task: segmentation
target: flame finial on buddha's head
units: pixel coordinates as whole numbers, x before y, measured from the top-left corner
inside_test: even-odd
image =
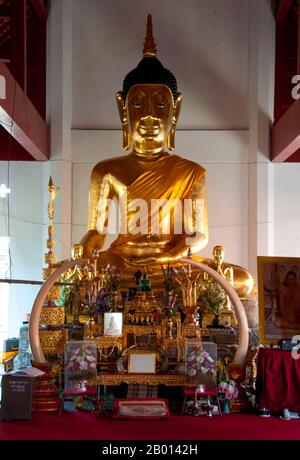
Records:
[[[147,18],[147,28],[145,40],[144,44],[143,55],[145,57],[156,57],[157,52],[156,49],[156,45],[154,40],[152,22],[152,16],[149,14]]]

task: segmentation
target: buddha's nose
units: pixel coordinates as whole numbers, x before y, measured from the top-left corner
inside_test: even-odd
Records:
[[[143,117],[140,122],[140,127],[147,130],[152,129],[150,130],[157,129],[160,127],[159,120],[151,116],[145,116],[147,117]]]

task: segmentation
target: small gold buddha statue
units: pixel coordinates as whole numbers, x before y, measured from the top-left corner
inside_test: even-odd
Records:
[[[224,248],[222,245],[218,245],[213,248],[213,254],[215,266],[216,271],[222,275],[232,286],[234,277],[232,266],[226,265],[228,266],[224,266]]]
[[[99,162],[93,169],[90,182],[88,231],[82,239],[83,257],[92,259],[94,251],[100,251],[98,264],[104,266],[110,264],[125,267],[123,281],[130,285],[134,274],[140,266],[148,266],[151,272],[152,288],[162,288],[164,280],[160,264],[175,262],[190,250],[194,255],[207,245],[208,237],[207,204],[205,190],[205,169],[198,164],[168,152],[175,148],[175,130],[181,107],[182,95],[178,92],[176,79],[172,73],[163,66],[156,56],[156,47],[153,36],[151,16],[149,15],[142,59],[136,68],[129,72],[123,83],[123,90],[118,92],[116,96],[118,108],[123,129],[123,146],[125,150],[132,149],[129,154]],[[104,246],[109,228],[109,214],[114,208],[116,201],[119,207],[116,217],[118,224],[117,236],[106,251],[101,250]],[[242,279],[248,276],[247,271],[237,266],[243,273]],[[238,271],[233,278],[239,281]]]
[[[81,281],[84,276],[84,269],[79,267],[77,264],[73,269],[68,270],[68,271],[65,275],[65,277],[66,281],[71,282],[76,282]],[[73,244],[71,251],[71,256],[70,260],[78,260],[82,259],[83,255],[83,246],[79,244]]]
[[[83,246],[79,244],[74,244],[72,245],[71,254],[71,259],[74,260],[78,260],[82,258],[83,252]]]
[[[222,245],[218,245],[213,248],[214,265],[213,268],[225,279],[233,286],[234,284],[234,275],[232,266],[228,265],[229,266],[224,266],[224,248]],[[224,305],[222,310],[227,312],[232,310],[231,305],[231,303],[229,298],[226,294]]]
[[[66,311],[67,317],[67,322],[70,323],[71,321],[69,314],[73,316],[73,323],[79,323],[79,315],[83,307],[81,303],[80,296],[72,292],[71,286],[67,286],[66,290],[69,296],[70,305],[69,303],[70,311]],[[75,265],[74,268],[68,270],[65,274],[62,280],[68,283],[72,283],[78,286],[85,276],[85,268]],[[83,246],[79,244],[74,244],[72,247],[70,260],[78,260],[82,259],[83,253]]]

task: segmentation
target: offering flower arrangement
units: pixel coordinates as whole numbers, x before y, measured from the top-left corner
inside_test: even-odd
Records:
[[[205,289],[201,295],[201,300],[210,312],[211,312],[216,315],[220,315],[223,306],[225,301],[225,293],[224,291],[218,283],[214,282],[210,282]]]
[[[239,391],[235,381],[229,378],[228,370],[229,362],[230,361],[229,357],[225,357],[223,360],[218,362],[218,383],[219,381],[218,389],[218,393],[222,395],[222,399],[228,404],[229,408],[233,399],[237,398]]]
[[[209,381],[214,381],[216,378],[216,365],[215,361],[209,353],[203,350],[201,346],[193,347],[193,349],[188,352],[186,362],[186,370],[187,378],[190,383],[201,384],[206,383]]]
[[[121,285],[121,279],[124,271],[123,267],[119,268],[115,266],[108,265],[102,271],[100,279],[92,279],[86,281],[86,292],[85,299],[86,307],[91,315],[101,314],[106,311],[110,311],[117,306],[116,304],[122,300],[121,294],[119,292]]]
[[[108,265],[107,268],[107,281],[110,291],[118,291],[121,287],[121,280],[124,273],[124,268],[122,267],[117,267],[113,265]]]
[[[95,356],[93,356],[93,351],[88,347],[85,348],[78,346],[70,351],[70,356],[66,367],[68,371],[70,381],[71,380],[88,380],[96,376],[97,371],[96,367],[97,365],[97,361]]]
[[[168,297],[165,295],[160,296],[158,300],[163,310],[163,314],[165,317],[170,319],[175,318],[178,314],[178,310],[176,306],[176,304],[177,294],[172,294],[172,290],[168,293]]]
[[[175,279],[175,272],[174,268],[170,266],[170,264],[167,265],[167,267],[164,267],[161,263],[162,272],[163,270],[164,280],[165,290],[168,294],[171,291],[176,291],[177,289],[177,285]]]
[[[224,400],[230,405],[233,399],[237,397],[239,392],[235,382],[232,380],[227,381],[229,382],[224,381],[220,382],[219,386],[218,387],[218,392],[223,395]]]

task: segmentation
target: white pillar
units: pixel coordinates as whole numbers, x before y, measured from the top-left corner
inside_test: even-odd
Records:
[[[273,247],[273,166],[269,159],[270,151],[270,132],[273,121],[273,113],[275,66],[275,23],[271,0],[249,0],[249,80],[248,84],[249,116],[249,190],[248,239],[249,270],[256,278],[257,272],[257,255],[267,255],[272,253]]]
[[[47,24],[47,117],[50,129],[50,162],[45,166],[44,175],[44,196],[45,218],[47,223],[47,201],[49,196],[47,186],[50,174],[55,185],[60,187],[59,195],[55,201],[55,212],[54,221],[55,227],[56,251],[59,259],[64,259],[70,257],[71,239],[72,174],[71,130],[72,122],[72,0],[51,0],[49,7],[49,16]],[[47,238],[45,231],[45,239]]]

